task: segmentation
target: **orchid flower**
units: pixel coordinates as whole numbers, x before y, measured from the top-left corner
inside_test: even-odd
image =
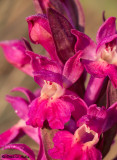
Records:
[[[33,76],[32,72],[33,72],[32,68],[30,64],[30,59],[26,54],[26,50],[28,50],[32,51],[32,49],[29,43],[26,39],[22,39],[20,40],[14,40],[4,41],[0,42],[0,46],[1,46],[4,52],[4,54],[6,58],[6,60],[14,66],[21,70],[27,74],[31,76]]]
[[[24,93],[26,95],[27,99],[17,96],[6,95],[6,100],[10,103],[20,120],[9,129],[0,135],[0,146],[3,150],[10,149],[18,150],[27,155],[24,157],[19,154],[15,154],[8,158],[6,153],[1,156],[2,160],[8,160],[16,158],[19,160],[27,159],[36,160],[48,160],[53,158],[63,160],[101,160],[107,154],[109,150],[117,130],[117,109],[117,91],[114,89],[117,88],[117,42],[116,19],[115,17],[110,17],[106,21],[103,14],[104,21],[97,33],[96,43],[89,37],[83,33],[84,29],[84,16],[82,7],[79,0],[33,0],[37,14],[27,17],[26,20],[28,24],[29,36],[32,43],[43,46],[48,54],[48,58],[39,54],[34,53],[29,43],[26,39],[6,41],[0,42],[0,45],[8,62],[27,74],[33,77],[35,82],[41,87],[37,91],[33,93],[28,89],[20,87],[15,88],[11,91],[16,91]],[[39,148],[38,157],[31,148],[24,144],[13,143],[25,134],[29,135],[33,140],[39,144]],[[102,101],[98,100],[107,89],[107,102],[102,106]],[[91,74],[91,77],[87,86],[84,88],[87,72]],[[109,83],[107,87],[107,83],[110,79],[114,87]],[[108,139],[108,134],[112,135],[110,139]],[[98,107],[101,103],[102,107]],[[108,140],[108,144],[104,143]]]
[[[97,43],[97,45],[86,35],[76,30],[72,30],[72,32],[77,38],[76,51],[80,49],[83,50],[83,54],[81,56],[82,61],[87,71],[88,72],[92,75],[98,78],[102,78],[108,76],[115,87],[116,89],[117,85],[117,71],[116,67],[117,51],[117,38],[115,22],[116,18],[115,17],[111,17],[107,19],[99,29],[97,33],[97,39],[96,37]]]
[[[38,85],[39,84],[42,88],[41,91],[40,96],[33,100],[29,107],[29,112],[28,117],[29,115],[29,121],[28,119],[27,124],[29,124],[33,126],[34,127],[43,127],[44,120],[48,120],[50,127],[55,129],[63,129],[66,122],[68,122],[71,116],[71,113],[74,109],[74,103],[76,103],[72,101],[77,101],[77,97],[76,100],[71,96],[76,94],[73,93],[66,89],[77,81],[83,71],[83,67],[79,61],[79,58],[80,52],[79,52],[72,57],[65,63],[64,68],[63,68],[58,64],[54,61],[47,58],[34,53],[28,51],[27,54],[31,57],[31,61],[34,72],[34,79]],[[77,69],[80,72],[76,72]]]
[[[75,54],[74,47],[76,41],[75,36],[74,37],[71,33],[71,29],[73,29],[73,28],[69,21],[63,16],[54,10],[53,9],[49,9],[48,12],[48,17],[44,16],[46,15],[39,14],[27,17],[28,26],[29,30],[29,35],[31,42],[33,42],[35,44],[41,44],[46,50],[49,54],[52,60],[54,60],[58,61],[61,65],[65,63],[69,58]],[[62,26],[61,27],[61,22],[64,25]],[[56,38],[56,34],[58,35]]]
[[[87,110],[87,114],[83,116],[78,120],[77,124],[79,128],[76,130],[74,134],[69,133],[71,132],[65,131],[60,131],[56,133],[53,139],[54,144],[54,148],[49,150],[49,154],[52,155],[50,156],[56,159],[67,160],[72,160],[77,159],[81,160],[86,159],[101,160],[102,158],[101,152],[96,148],[96,144],[99,142],[99,138],[102,133],[106,131],[110,128],[115,124],[117,124],[117,103],[114,103],[113,105],[109,107],[109,109],[103,108],[105,107],[100,108],[95,105],[91,105]],[[113,116],[113,120],[112,118]]]

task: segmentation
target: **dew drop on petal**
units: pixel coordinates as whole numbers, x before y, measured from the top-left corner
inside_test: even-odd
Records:
[[[18,113],[17,109],[16,111],[15,109],[15,113]]]

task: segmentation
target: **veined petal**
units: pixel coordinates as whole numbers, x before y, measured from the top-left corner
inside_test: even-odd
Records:
[[[82,62],[84,65],[88,73],[89,73],[93,76],[94,76],[98,78],[102,78],[107,76],[108,74],[108,72],[107,72],[109,69],[110,68],[110,64],[109,64],[105,61],[101,60],[97,61],[83,60],[82,61]]]
[[[82,52],[81,57],[83,59],[93,60],[96,60],[97,56],[96,55],[96,45],[92,39],[83,33],[78,31],[74,29],[73,30],[72,28],[71,33],[76,36],[77,40],[77,41],[75,45],[75,51],[78,52],[79,50],[83,50],[83,54]]]
[[[25,39],[21,40],[16,40],[6,41],[0,42],[0,46],[3,48],[4,54],[8,62],[10,63],[24,72],[32,76],[32,68],[30,64],[30,60],[29,56],[27,56],[25,52],[26,50],[30,50],[31,49],[30,45],[27,40],[23,40]]]
[[[94,131],[100,135],[103,131],[105,123],[105,119],[107,118],[107,111],[105,107],[97,107],[97,105],[95,104],[90,106],[89,107],[87,114],[88,115],[85,115],[82,117],[81,118],[78,122],[78,124],[77,122],[78,126],[82,126],[80,125],[85,124],[89,127],[90,127],[90,129]]]
[[[73,140],[73,136],[70,132],[66,131],[60,131],[56,133],[53,139],[54,144],[54,148],[53,148],[48,151],[50,156],[55,159],[65,159],[65,158],[69,152],[70,151]]]
[[[12,89],[12,92],[17,91],[24,93],[27,97],[29,101],[30,102],[36,98],[36,96],[29,90],[25,88],[21,87],[17,87],[17,88]]]
[[[28,125],[32,125],[34,127],[43,127],[43,123],[46,119],[47,106],[48,100],[46,99],[37,98],[33,101],[32,102],[29,106],[29,115],[28,113],[29,118],[27,122],[25,123]]]
[[[71,113],[74,109],[74,107],[71,102],[70,104],[68,101],[64,101],[64,97],[62,97],[54,100],[50,100],[47,105],[47,119],[49,123],[49,126],[54,129],[62,129],[64,128],[64,124],[69,121],[71,116]]]
[[[97,33],[97,38],[96,36],[97,43],[98,45],[101,41],[101,40],[107,37],[114,35],[116,32],[116,21],[115,23],[116,19],[115,17],[111,17],[107,19],[102,25],[99,29]]]
[[[114,46],[114,39],[116,42],[117,38],[117,34],[114,34],[114,35],[107,37],[105,37],[97,46],[97,47],[96,51],[98,55],[101,50],[102,48],[103,50],[106,46],[104,45],[108,44],[111,48]],[[115,41],[115,45],[116,47],[116,43]],[[109,43],[110,43],[110,44],[109,45]]]
[[[65,64],[63,71],[63,76],[67,77],[65,78],[68,79],[71,83],[75,83],[80,77],[83,72],[84,68],[80,61],[80,53],[82,52],[77,52],[79,53],[76,53],[73,57],[69,58],[67,62]]]
[[[27,145],[23,144],[10,144],[8,145],[7,145],[3,148],[4,150],[9,149],[13,149],[18,150],[22,152],[28,156],[31,160],[35,160],[35,154],[34,153]]]
[[[11,105],[15,111],[16,113],[21,119],[26,120],[28,118],[28,114],[29,108],[28,109],[29,102],[24,99],[20,97],[15,97],[7,95],[6,98],[6,99]]]
[[[8,144],[13,142],[17,140],[25,134],[26,134],[32,138],[36,143],[39,143],[38,130],[38,129],[31,127],[33,126],[28,126],[24,123],[26,122],[22,120],[20,120],[16,123],[18,124],[16,124],[6,131],[1,134],[0,135],[0,148],[6,146]]]
[[[88,160],[92,159],[93,160],[102,160],[102,156],[101,152],[94,147],[90,148],[92,149],[87,149],[87,151],[83,154],[86,154],[86,159]]]
[[[76,40],[75,38],[71,33],[72,26],[66,18],[54,10],[53,9],[49,9],[48,12],[48,16],[49,22],[53,37],[56,48],[57,54],[59,58],[63,63],[64,64],[69,58],[75,54],[74,49],[74,47]]]
[[[80,97],[72,96],[68,95],[70,96],[62,96],[64,97],[64,101],[71,103],[74,107],[75,109],[76,110],[72,111],[72,115],[76,122],[84,115],[87,113],[88,107],[86,104]]]
[[[76,144],[78,145],[76,145],[73,147],[71,149],[69,153],[64,159],[65,160],[75,160],[73,159],[82,160],[92,160],[90,159],[95,160],[102,160],[102,157],[101,152],[94,147],[93,147],[90,149],[86,148],[88,149],[84,150],[82,149],[82,145]]]
[[[22,129],[24,132],[26,134],[34,140],[35,142],[39,144],[38,130],[38,129],[31,126],[25,125],[26,126],[22,126]]]
[[[32,65],[34,72],[38,71],[42,69],[48,70],[56,73],[61,73],[62,72],[62,68],[60,64],[55,61],[41,55],[36,54],[30,51],[25,52],[30,56]]]
[[[62,74],[51,72],[53,71],[50,71],[42,69],[39,71],[34,73],[34,79],[37,84],[40,84],[40,80],[44,80],[57,83],[58,84],[61,86],[63,86],[63,79]]]
[[[15,139],[19,137],[20,137],[21,133],[22,135],[21,127],[18,127],[18,125],[15,125],[13,126],[9,129],[1,134],[0,135],[0,148],[1,148],[10,143]]]
[[[55,60],[59,61],[58,57],[57,56],[55,47],[52,35],[51,36],[51,32],[48,20],[46,17],[46,16],[39,14],[35,15],[33,15],[29,17],[26,18],[28,19],[26,19],[28,23],[29,32],[29,36],[31,41],[36,44],[41,44],[47,51],[52,59]]]

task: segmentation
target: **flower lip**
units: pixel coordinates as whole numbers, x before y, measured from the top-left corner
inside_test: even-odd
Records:
[[[83,148],[84,150],[88,147],[89,148],[93,147],[99,140],[98,136],[98,132],[97,134],[96,132],[92,130],[88,127],[87,126],[86,124],[81,125],[83,126],[79,126],[81,127],[77,129],[74,135],[74,143],[79,143],[83,144]]]
[[[41,98],[45,99],[49,99],[53,100],[60,97],[64,94],[65,89],[63,88],[58,84],[57,83],[44,80],[45,83],[41,91]]]
[[[117,45],[116,44],[117,42],[115,38],[112,42],[107,43],[100,48],[100,60],[103,60],[110,64],[112,64],[117,65]]]

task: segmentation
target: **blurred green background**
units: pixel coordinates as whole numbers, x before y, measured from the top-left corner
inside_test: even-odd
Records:
[[[35,90],[38,86],[34,83],[33,79],[21,72],[17,69],[8,64],[3,55],[3,53],[1,49],[0,50],[0,133],[1,133],[10,127],[17,122],[18,118],[14,113],[14,111],[10,105],[5,101],[5,95],[7,94],[11,94],[10,91],[13,88],[18,86],[27,87],[28,89]],[[21,38],[22,37],[26,37],[29,41],[28,34],[28,29],[27,24],[25,20],[26,17],[30,15],[35,14],[34,7],[32,1],[33,0],[0,0],[0,41],[4,40],[17,39]],[[86,24],[85,27],[85,33],[88,34],[95,42],[96,33],[98,29],[102,23],[102,12],[105,11],[105,14],[106,18],[113,16],[117,17],[117,0],[80,0],[81,3],[84,11]],[[32,141],[30,141],[28,137],[25,137],[19,141],[23,142],[29,145],[36,151],[37,149],[37,145]],[[107,160],[111,160],[113,156],[117,154],[117,148],[116,150],[117,145],[113,145],[111,150],[112,150],[110,154],[104,159]],[[44,52],[43,48],[38,45],[39,46],[31,44],[35,52],[39,53],[43,53]]]

